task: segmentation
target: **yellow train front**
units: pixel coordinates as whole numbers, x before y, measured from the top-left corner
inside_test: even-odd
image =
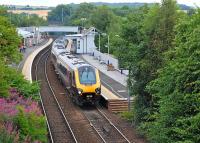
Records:
[[[74,77],[75,81],[72,84],[71,92],[73,92],[72,98],[77,104],[82,105],[85,103],[89,103],[94,104],[100,100],[101,94],[101,87],[99,74],[98,70],[88,65],[84,65],[79,67],[74,70]]]

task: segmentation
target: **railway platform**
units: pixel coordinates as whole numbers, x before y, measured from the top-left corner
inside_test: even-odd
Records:
[[[49,40],[42,44],[32,49],[29,49],[25,55],[24,53],[24,58],[23,60],[18,67],[18,68],[22,70],[22,74],[24,75],[25,79],[30,80],[28,81],[32,82],[32,78],[31,74],[32,64],[34,59],[40,51],[41,51],[45,48],[52,43],[53,39],[49,39]]]
[[[108,102],[107,105],[109,110],[113,112],[117,112],[126,111],[128,110],[128,98],[129,98],[127,86],[126,82],[128,78],[126,75],[122,74],[118,71],[117,70],[109,71],[107,70],[107,66],[106,64],[102,64],[99,60],[95,59],[93,56],[87,55],[82,55],[82,58],[90,64],[100,70],[100,76],[102,84],[102,95],[104,99]],[[133,99],[131,96],[130,101],[134,100]]]
[[[28,46],[24,52],[22,52],[23,57],[22,60],[16,67],[18,71],[22,71],[22,69],[26,60],[29,56],[30,54],[43,45],[45,45],[48,41],[50,39],[47,39],[43,41],[39,44],[35,46],[29,47]]]

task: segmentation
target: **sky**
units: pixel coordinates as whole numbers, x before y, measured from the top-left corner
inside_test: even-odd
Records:
[[[22,5],[39,6],[55,6],[59,4],[66,4],[73,3],[90,2],[111,2],[109,3],[116,2],[114,3],[123,2],[145,2],[149,3],[154,2],[159,2],[162,0],[0,0],[0,5]],[[178,0],[176,1],[180,4],[185,4],[189,6],[196,6],[200,7],[200,0]]]

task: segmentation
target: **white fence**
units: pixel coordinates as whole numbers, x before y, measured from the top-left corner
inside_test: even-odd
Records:
[[[108,64],[112,64],[116,70],[117,70],[123,74],[126,75],[128,75],[129,71],[124,69],[123,70],[119,69],[118,61],[119,60],[115,58],[110,55],[102,53],[96,50],[94,50],[93,55],[95,57],[102,63]]]
[[[102,62],[106,64],[112,64],[113,65],[115,69],[119,69],[118,62],[118,60],[107,54],[102,53],[96,50],[95,49],[93,55],[101,61],[99,62]]]

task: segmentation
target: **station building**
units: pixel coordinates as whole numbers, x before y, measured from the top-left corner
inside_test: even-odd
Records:
[[[96,29],[94,27],[90,27],[92,28],[82,30],[79,34],[75,34],[65,35],[67,39],[69,39],[73,41],[72,46],[73,51],[78,54],[89,54],[93,53],[96,48],[94,41],[95,39]]]

